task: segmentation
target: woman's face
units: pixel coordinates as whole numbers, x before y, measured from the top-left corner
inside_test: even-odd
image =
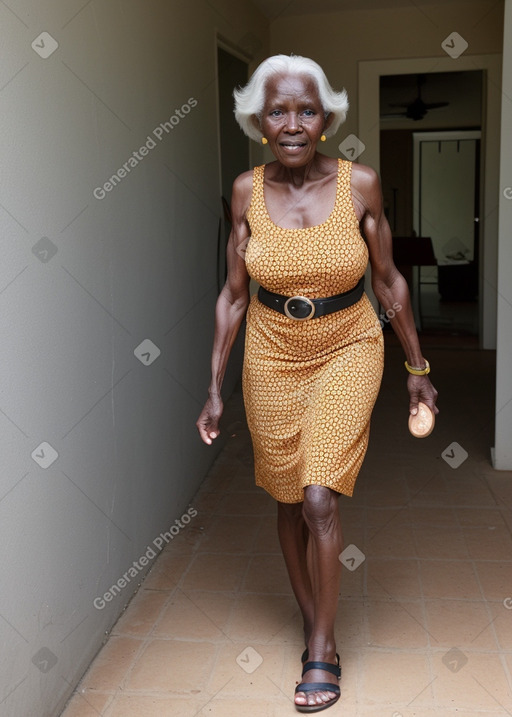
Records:
[[[330,123],[330,118],[326,121],[316,85],[313,79],[307,76],[280,74],[268,79],[266,86],[266,96],[261,118],[262,135],[268,139],[269,146],[277,160],[287,167],[300,167],[311,161],[315,155],[317,144],[323,132]]]

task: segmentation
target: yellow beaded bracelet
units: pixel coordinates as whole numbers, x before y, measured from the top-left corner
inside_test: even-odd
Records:
[[[408,372],[414,375],[427,375],[430,371],[430,367],[429,363],[425,358],[425,368],[421,369],[415,367],[411,367],[408,363],[409,362],[405,361],[405,366]]]

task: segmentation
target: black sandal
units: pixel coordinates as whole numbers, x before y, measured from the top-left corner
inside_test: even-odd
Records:
[[[307,698],[308,693],[322,691],[334,692],[336,696],[327,702],[321,704],[305,705],[294,704],[298,712],[305,713],[312,713],[321,711],[335,704],[340,699],[340,686],[330,683],[317,682],[313,683],[301,683],[296,687],[295,692],[304,692]],[[341,678],[341,668],[339,664],[339,657],[337,653],[337,665],[324,662],[306,662],[302,672],[302,676],[310,670],[316,669],[326,671],[336,676],[338,680]]]
[[[308,661],[309,657],[309,651],[307,647],[306,648],[301,657],[301,662],[304,663]],[[336,653],[336,658],[338,667],[340,664],[340,657],[338,653]]]

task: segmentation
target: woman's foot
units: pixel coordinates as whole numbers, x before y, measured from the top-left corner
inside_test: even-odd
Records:
[[[308,660],[304,665],[301,683],[297,686],[295,696],[295,706],[299,712],[316,712],[327,708],[337,702],[340,696],[340,689],[338,685],[342,670],[339,666],[339,657],[336,653],[335,664],[330,660]],[[307,661],[309,657],[306,650],[302,657]]]

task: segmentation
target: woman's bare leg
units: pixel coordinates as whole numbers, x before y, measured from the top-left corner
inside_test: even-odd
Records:
[[[303,617],[303,624],[305,643],[307,644],[313,630],[314,618],[314,605],[311,581],[307,566],[307,548],[309,532],[303,516],[303,503],[289,504],[278,502],[278,532],[280,543],[293,590]]]
[[[309,660],[336,664],[336,650],[334,630],[338,601],[341,567],[339,556],[342,550],[342,535],[338,507],[338,494],[330,489],[322,486],[313,485],[305,488],[305,498],[302,507],[304,521],[308,530],[307,557],[307,571],[312,588],[313,610],[313,626],[308,640]],[[332,700],[336,695],[329,691],[306,694],[300,692],[296,693],[295,702],[300,705],[319,704]],[[336,676],[321,670],[309,670],[302,678],[302,682],[324,682],[337,684]]]

